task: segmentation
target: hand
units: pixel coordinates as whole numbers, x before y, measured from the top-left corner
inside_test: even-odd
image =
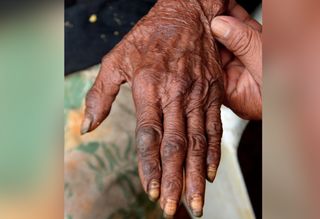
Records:
[[[224,104],[229,107],[239,116],[245,119],[262,119],[262,100],[261,96],[262,82],[262,40],[261,35],[262,27],[257,21],[253,20],[245,10],[233,0],[231,0],[227,12],[228,16],[219,16],[214,18],[211,23],[211,29],[216,39],[227,48],[220,50],[225,73],[224,76],[225,100]]]
[[[220,58],[210,29],[209,18],[221,13],[224,8],[223,0],[159,0],[147,15],[143,18],[137,24],[112,51],[103,58],[100,71],[93,86],[87,95],[85,115],[82,128],[82,134],[95,129],[107,116],[122,83],[128,82],[132,89],[137,118],[136,141],[139,173],[144,190],[149,194],[150,199],[155,200],[160,197],[160,204],[166,216],[174,216],[181,196],[183,186],[183,168],[185,168],[185,183],[186,200],[195,216],[202,215],[206,176],[211,182],[214,178],[220,157],[220,142],[222,131],[220,116],[220,110],[223,94],[223,79]],[[201,11],[205,4],[211,10]]]

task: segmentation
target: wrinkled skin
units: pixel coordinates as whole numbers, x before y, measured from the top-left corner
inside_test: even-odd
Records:
[[[226,4],[223,0],[159,0],[147,15],[139,21],[136,25],[112,51],[103,58],[99,74],[93,86],[87,95],[85,117],[82,129],[82,134],[95,129],[107,116],[122,83],[128,82],[131,87],[136,110],[137,123],[136,134],[139,173],[143,187],[153,201],[160,197],[160,204],[166,216],[173,216],[179,203],[185,181],[185,197],[194,215],[200,216],[202,212],[205,188],[205,178],[213,182],[220,158],[220,142],[222,131],[220,116],[220,107],[223,100],[223,80],[221,64],[219,54],[210,29],[210,20],[215,16],[222,13]]]
[[[225,13],[230,16],[219,16],[227,25],[231,29],[229,35],[223,39],[216,35],[215,38],[227,47],[219,50],[221,55],[224,73],[224,80],[225,96],[223,104],[227,106],[242,118],[250,120],[262,120],[262,97],[261,97],[262,81],[262,25],[255,20],[234,0],[230,0],[227,9]],[[215,23],[213,22],[212,30],[215,30]]]

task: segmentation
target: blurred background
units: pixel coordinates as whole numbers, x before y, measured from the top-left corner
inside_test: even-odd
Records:
[[[65,80],[64,75],[76,75],[78,70],[84,69],[100,62],[102,56],[121,38],[116,36],[125,34],[117,29],[109,29],[100,25],[102,31],[89,37],[87,29],[93,28],[102,22],[98,5],[89,10],[86,6],[90,1],[55,1],[54,5],[46,1],[0,1],[1,16],[0,23],[0,95],[1,99],[0,114],[1,125],[0,162],[0,218],[21,219],[30,218],[34,219],[63,218],[63,112]],[[263,218],[279,219],[288,218],[319,218],[320,213],[319,200],[320,194],[319,153],[320,95],[319,84],[320,18],[319,14],[320,2],[316,0],[265,0],[263,4],[263,16],[264,20],[263,35],[264,82],[263,99]],[[261,178],[255,168],[260,169],[261,160],[255,151],[262,147],[251,148],[253,144],[258,145],[259,134],[248,134],[246,138],[244,133],[242,141],[249,150],[245,155],[255,157],[244,161],[260,160],[245,171],[242,164],[243,173],[254,171],[257,183]],[[117,39],[107,47],[101,46],[99,55],[88,63],[86,57],[99,53],[91,51],[76,39],[81,38],[89,45],[106,38],[107,33]],[[84,27],[78,32],[79,36],[71,38],[68,33],[78,20]],[[249,123],[246,132],[253,133],[262,128],[260,123]],[[239,2],[251,12],[255,1]],[[249,177],[245,177],[249,190],[258,185],[257,194],[261,196],[259,182],[250,187]],[[75,19],[77,8],[85,14],[81,19]],[[252,203],[258,206],[253,208],[259,216],[259,198]],[[135,17],[136,21],[149,10],[145,8]],[[79,68],[68,64],[74,60],[74,65],[81,63],[87,63]],[[111,15],[105,22],[117,23]],[[151,7],[154,2],[141,0]],[[126,7],[132,1],[128,1],[118,8]],[[251,200],[254,200],[254,192],[249,191]],[[82,55],[82,59],[77,59],[77,52]],[[68,21],[75,13],[74,21]],[[105,1],[105,5],[109,2],[115,3],[119,1]],[[126,24],[129,31],[131,22]],[[97,40],[85,40],[91,37]],[[69,42],[73,39],[75,43]]]

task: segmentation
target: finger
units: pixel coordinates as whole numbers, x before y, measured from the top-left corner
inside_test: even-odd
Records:
[[[157,97],[154,97],[156,92],[153,88],[153,86],[148,86],[141,89],[141,87],[136,89],[133,85],[133,94],[135,102],[136,107],[137,121],[136,138],[137,144],[138,166],[139,174],[144,190],[148,193],[150,200],[154,201],[158,199],[160,195],[161,166],[160,159],[160,147],[162,136],[162,114],[160,104],[155,101]]]
[[[162,179],[161,182],[161,198],[160,204],[164,212],[164,217],[173,217],[176,211],[179,202],[183,187],[183,163],[184,163],[187,145],[184,114],[182,105],[182,101],[178,102],[174,102],[167,106],[164,110],[164,134],[161,146]]]
[[[87,94],[85,104],[85,111],[84,118],[82,124],[81,130],[81,134],[84,134],[93,130],[107,117],[111,109],[112,104],[114,100],[120,89],[120,85],[125,82],[118,70],[111,62],[109,58],[104,58],[101,65],[99,73],[92,87]]]
[[[213,19],[211,26],[213,33],[218,41],[224,45],[229,51],[233,52],[236,57],[245,65],[252,74],[258,84],[261,85],[262,83],[262,76],[261,71],[262,67],[262,44],[261,33],[253,29],[249,26],[233,17],[225,16],[220,16]]]
[[[237,86],[240,76],[245,73],[246,70],[242,63],[241,64],[240,60],[235,57],[224,69],[225,71],[225,75],[224,73],[225,78],[224,82],[225,82],[224,86],[226,94],[231,94],[233,91]],[[227,98],[231,95],[227,95],[224,97],[227,97],[223,100],[227,101]],[[224,104],[226,103],[225,101]]]
[[[231,0],[228,7],[227,12],[227,14],[231,16],[236,18],[241,21],[252,27],[252,28],[261,32],[262,30],[262,25],[250,16],[246,10],[234,0]]]
[[[230,63],[230,60],[231,62],[234,58],[234,56],[230,51],[229,52],[226,48],[222,47],[220,49],[220,53],[222,65],[224,67]]]
[[[208,147],[207,152],[207,177],[208,181],[212,182],[215,178],[218,166],[220,161],[221,149],[220,142],[221,144],[222,130],[222,126],[220,112],[220,108],[221,106],[220,101],[216,98],[209,97],[211,100],[211,104],[210,102],[206,114],[206,127],[207,143]],[[211,88],[210,95],[217,96],[219,91],[218,87],[215,85]]]
[[[186,160],[186,200],[194,216],[198,217],[202,216],[202,212],[204,201],[205,184],[206,172],[206,158],[207,146],[205,134],[205,128],[203,108],[197,108],[188,113],[187,120],[188,126],[187,130],[188,134],[188,148]]]

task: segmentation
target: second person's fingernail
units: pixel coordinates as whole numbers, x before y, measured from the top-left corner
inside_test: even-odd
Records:
[[[211,23],[211,28],[214,35],[219,38],[223,39],[227,38],[231,30],[227,22],[224,20],[220,18],[214,18]]]
[[[148,192],[149,198],[151,201],[155,201],[159,198],[160,192],[160,182],[159,184],[158,180],[153,179],[149,184],[148,188]]]
[[[201,217],[203,213],[203,200],[201,196],[199,195],[197,195],[193,197],[190,203],[191,210],[193,215],[197,217]]]

